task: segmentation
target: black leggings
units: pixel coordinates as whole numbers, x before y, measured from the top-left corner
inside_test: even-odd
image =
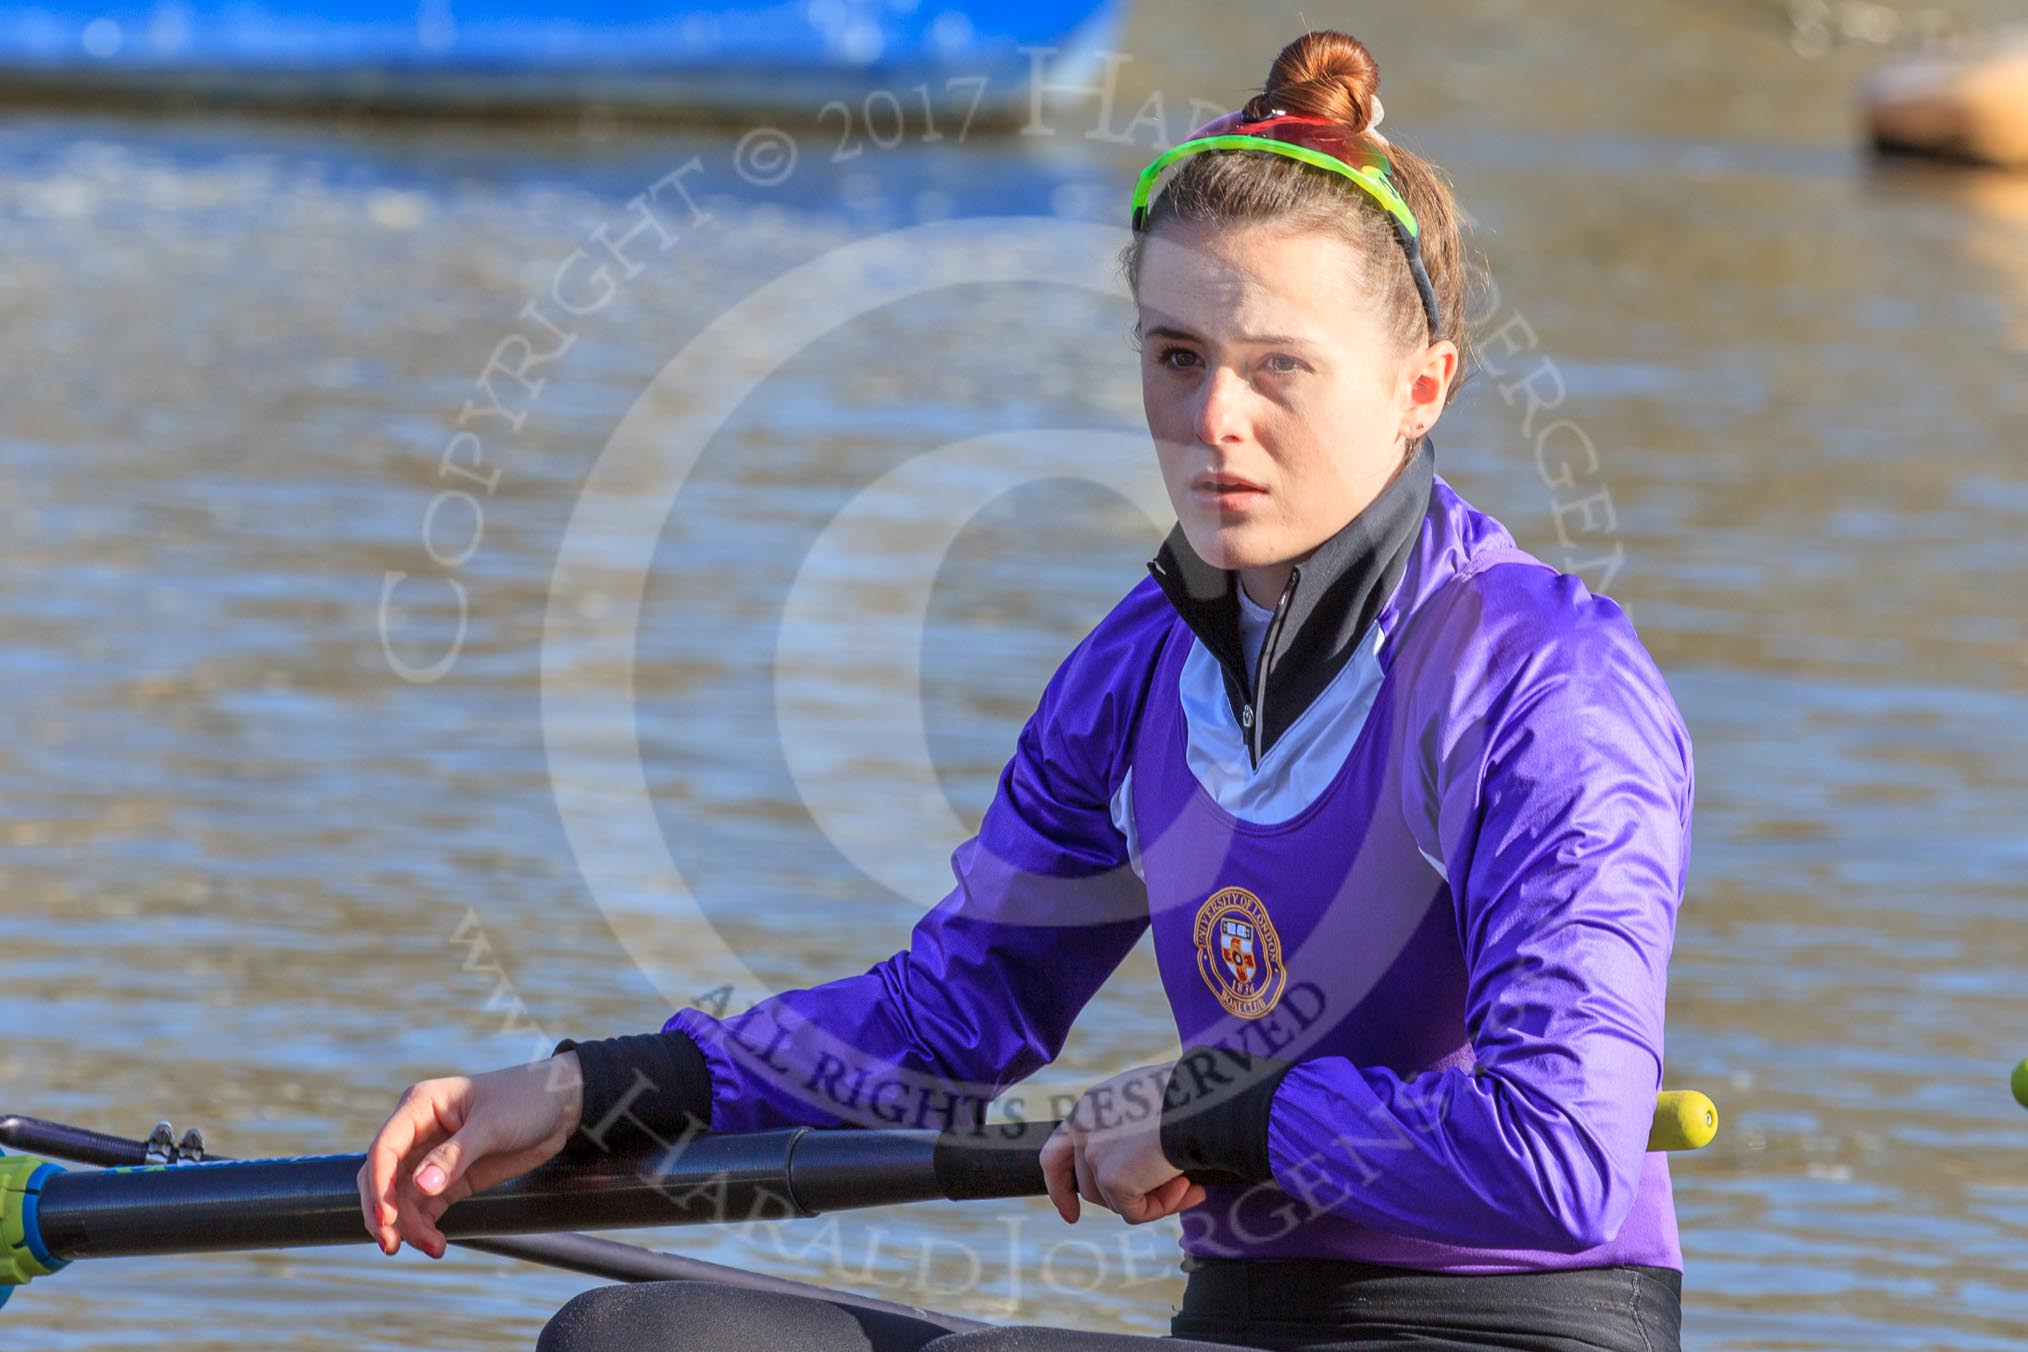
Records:
[[[537,1352],[988,1352],[1169,1352],[1238,1347],[1283,1352],[1340,1352],[1412,1349],[1416,1352],[1680,1352],[1680,1275],[1669,1269],[1630,1266],[1460,1278],[1348,1262],[1211,1262],[1193,1270],[1169,1339],[1024,1326],[984,1328],[926,1311],[914,1317],[807,1298],[698,1282],[661,1282],[603,1287],[583,1293],[565,1305],[542,1332]]]

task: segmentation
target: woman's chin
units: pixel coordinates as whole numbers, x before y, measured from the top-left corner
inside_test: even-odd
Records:
[[[1185,519],[1185,533],[1193,549],[1208,563],[1221,569],[1234,570],[1271,566],[1283,561],[1296,552],[1283,548],[1275,533],[1254,522],[1212,519],[1198,515],[1193,519]]]

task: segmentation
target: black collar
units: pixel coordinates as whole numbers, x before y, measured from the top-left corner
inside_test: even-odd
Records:
[[[1174,608],[1221,666],[1235,717],[1247,731],[1254,765],[1333,679],[1349,659],[1398,582],[1430,502],[1434,473],[1434,449],[1428,438],[1367,508],[1317,548],[1290,575],[1269,627],[1252,691],[1247,688],[1237,597],[1238,573],[1210,566],[1190,547],[1179,522],[1148,567]]]

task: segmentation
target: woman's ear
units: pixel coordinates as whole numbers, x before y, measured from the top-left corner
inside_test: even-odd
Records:
[[[1431,429],[1444,410],[1448,393],[1458,373],[1460,353],[1456,343],[1446,339],[1427,345],[1419,355],[1411,357],[1406,372],[1401,431],[1404,438],[1412,442]]]

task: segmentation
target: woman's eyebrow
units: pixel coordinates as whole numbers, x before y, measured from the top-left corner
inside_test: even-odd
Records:
[[[1281,345],[1302,346],[1308,341],[1300,336],[1284,335],[1269,335],[1235,334],[1234,339],[1239,342],[1256,345]],[[1199,336],[1186,330],[1166,325],[1160,325],[1144,331],[1145,336],[1151,338],[1168,338],[1196,342],[1203,341]]]

